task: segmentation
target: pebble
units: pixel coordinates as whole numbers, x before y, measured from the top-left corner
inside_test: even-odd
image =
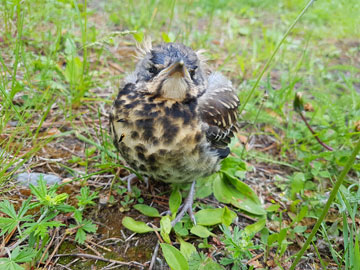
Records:
[[[45,181],[47,185],[53,185],[57,183],[61,183],[62,179],[59,177],[55,175],[40,173],[20,173],[15,176],[16,181],[21,185],[25,186],[29,186],[29,184],[33,184],[33,185],[37,186],[37,183],[40,178],[41,174],[43,176],[43,180]]]

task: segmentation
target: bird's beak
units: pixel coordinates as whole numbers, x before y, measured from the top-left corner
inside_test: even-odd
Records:
[[[182,60],[180,61],[175,63],[170,65],[170,66],[163,70],[163,71],[167,76],[168,77],[176,77],[191,78],[189,73],[186,68],[183,61]]]

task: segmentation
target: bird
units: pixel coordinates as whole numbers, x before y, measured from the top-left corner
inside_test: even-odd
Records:
[[[153,47],[151,41],[147,40],[142,44],[138,46],[138,62],[133,72],[126,76],[120,88],[109,113],[110,133],[115,146],[128,165],[135,171],[146,178],[167,183],[192,184],[188,195],[172,223],[174,226],[188,212],[192,222],[197,224],[192,210],[195,191],[195,184],[197,179],[209,176],[220,170],[220,162],[231,153],[228,145],[238,128],[238,115],[239,99],[230,80],[220,73],[209,68],[202,50],[195,51],[181,43],[162,43]],[[128,188],[134,177],[133,173],[128,179]]]

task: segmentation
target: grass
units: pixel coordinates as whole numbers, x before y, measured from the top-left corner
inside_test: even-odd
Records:
[[[135,65],[134,53],[135,43],[148,35],[157,43],[164,41],[179,41],[195,49],[204,48],[211,66],[232,79],[244,107],[240,119],[244,127],[232,147],[233,153],[246,163],[246,171],[238,170],[235,175],[253,188],[267,210],[266,223],[260,218],[245,212],[238,218],[247,222],[236,221],[231,226],[233,230],[220,229],[213,225],[206,228],[215,232],[217,241],[189,233],[192,224],[184,222],[181,228],[175,228],[177,239],[165,229],[167,220],[163,220],[161,237],[180,244],[180,250],[192,269],[197,269],[195,265],[218,263],[229,269],[234,265],[238,267],[289,268],[295,254],[303,245],[321,212],[333,186],[347,162],[359,138],[360,105],[360,41],[360,2],[340,0],[316,1],[283,43],[258,86],[256,80],[285,32],[306,4],[303,0],[261,1],[256,0],[234,1],[196,0],[162,1],[92,1],[58,0],[10,1],[2,0],[0,7],[0,160],[1,201],[8,201],[17,189],[11,185],[12,175],[24,171],[52,173],[99,192],[106,197],[109,204],[117,206],[117,201],[122,201],[121,209],[132,211],[133,203],[154,202],[140,192],[134,198],[129,197],[119,179],[126,173],[107,133],[108,125],[106,115],[122,79]],[[333,203],[313,242],[313,248],[297,267],[326,267],[330,269],[352,269],[359,264],[359,226],[358,222],[359,166],[357,159],[345,178]],[[317,142],[293,107],[294,96],[301,91],[306,118],[320,140],[332,147],[335,151],[327,151]],[[35,263],[42,257],[22,247],[10,263],[21,263],[21,253]],[[200,210],[224,205],[200,199],[198,204]],[[44,244],[33,249],[45,253],[49,239],[38,236],[35,240]],[[21,232],[20,226],[3,244],[10,246]],[[204,185],[198,194],[209,195],[211,189]],[[34,220],[45,217],[29,209]],[[26,197],[20,194],[15,200],[26,202]],[[70,196],[66,202],[79,208]],[[82,218],[77,217],[73,224],[81,225]],[[169,252],[177,253],[167,246],[161,245]],[[253,94],[246,104],[245,101],[253,89]],[[251,248],[243,249],[239,242]],[[80,195],[80,188],[72,192]],[[245,227],[257,220],[253,227]],[[228,206],[231,211],[238,208]],[[32,243],[25,241],[30,248]]]

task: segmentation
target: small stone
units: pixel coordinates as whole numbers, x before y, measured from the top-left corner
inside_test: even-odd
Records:
[[[63,184],[71,182],[73,179],[71,178],[64,178],[62,181]]]
[[[29,184],[33,184],[33,185],[37,186],[37,183],[41,176],[42,174],[43,179],[46,183],[48,185],[53,185],[57,183],[61,183],[61,178],[55,175],[40,173],[20,173],[15,176],[16,181],[21,185],[24,186],[29,186]]]

